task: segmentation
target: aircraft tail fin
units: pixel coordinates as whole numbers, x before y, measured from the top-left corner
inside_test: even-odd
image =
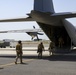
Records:
[[[54,9],[52,0],[34,0],[34,10],[43,12],[47,12],[54,13]]]

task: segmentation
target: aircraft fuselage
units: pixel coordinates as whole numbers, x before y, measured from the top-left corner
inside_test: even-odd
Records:
[[[57,26],[61,26],[63,24],[60,24],[60,19],[57,18],[50,15],[52,14],[48,13],[47,13],[36,11],[32,10],[34,11],[31,11],[31,16],[35,21],[39,22],[50,25]]]

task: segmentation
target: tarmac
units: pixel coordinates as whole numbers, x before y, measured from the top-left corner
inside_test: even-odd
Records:
[[[23,55],[33,55],[34,56],[35,55],[36,57],[37,53],[37,47],[23,47]],[[9,48],[0,48],[0,55],[16,55],[16,51],[15,48],[11,48],[7,47]],[[43,51],[43,55],[46,56],[50,55],[49,54],[48,49],[47,51],[48,47],[45,47],[45,51]]]
[[[37,51],[37,47],[23,47],[23,53],[24,57],[26,55],[31,55],[35,56],[38,55]],[[8,48],[0,48],[0,56],[3,55],[16,55],[16,51],[15,48],[11,48],[7,47]],[[73,48],[75,49],[70,52],[68,53],[53,53],[56,55],[76,55],[76,48]],[[48,47],[45,47],[45,51],[43,51],[43,56],[49,56],[49,54]]]
[[[20,64],[19,59],[18,62],[17,66],[15,63],[14,63],[16,55],[16,53],[15,48],[0,48],[0,75],[76,75],[76,50],[75,50],[70,53],[60,54],[56,54],[49,56],[48,47],[46,47],[44,53],[43,51],[43,55],[42,59],[38,59],[37,54],[38,56],[37,52],[37,48],[35,47],[24,47],[23,50],[23,64]]]

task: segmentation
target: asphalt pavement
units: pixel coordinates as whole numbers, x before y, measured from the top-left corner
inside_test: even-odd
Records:
[[[23,53],[24,51],[23,58],[23,64],[20,64],[19,60],[18,59],[18,64],[16,64],[14,63],[16,55],[15,50],[16,49],[0,49],[0,75],[76,75],[76,53],[74,52],[67,54],[57,54],[49,56],[49,52],[47,50],[44,52],[43,53],[43,58],[41,59],[40,60],[37,56],[37,51],[35,50],[31,50],[29,49],[25,50],[24,48]]]

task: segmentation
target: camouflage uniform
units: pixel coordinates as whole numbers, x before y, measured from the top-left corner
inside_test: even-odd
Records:
[[[49,51],[49,52],[50,57],[53,53],[53,51],[55,46],[56,45],[52,42],[51,41],[48,49]]]
[[[60,48],[63,47],[64,42],[62,37],[60,37],[58,41],[59,41],[59,46]]]
[[[38,50],[37,51],[38,55],[38,59],[39,57],[42,58],[42,53],[44,49],[44,46],[42,42],[38,45]]]
[[[15,64],[17,64],[17,61],[19,57],[20,59],[20,63],[22,63],[22,53],[23,55],[22,48],[22,42],[21,44],[18,40],[18,44],[16,46],[16,55],[17,53]]]

